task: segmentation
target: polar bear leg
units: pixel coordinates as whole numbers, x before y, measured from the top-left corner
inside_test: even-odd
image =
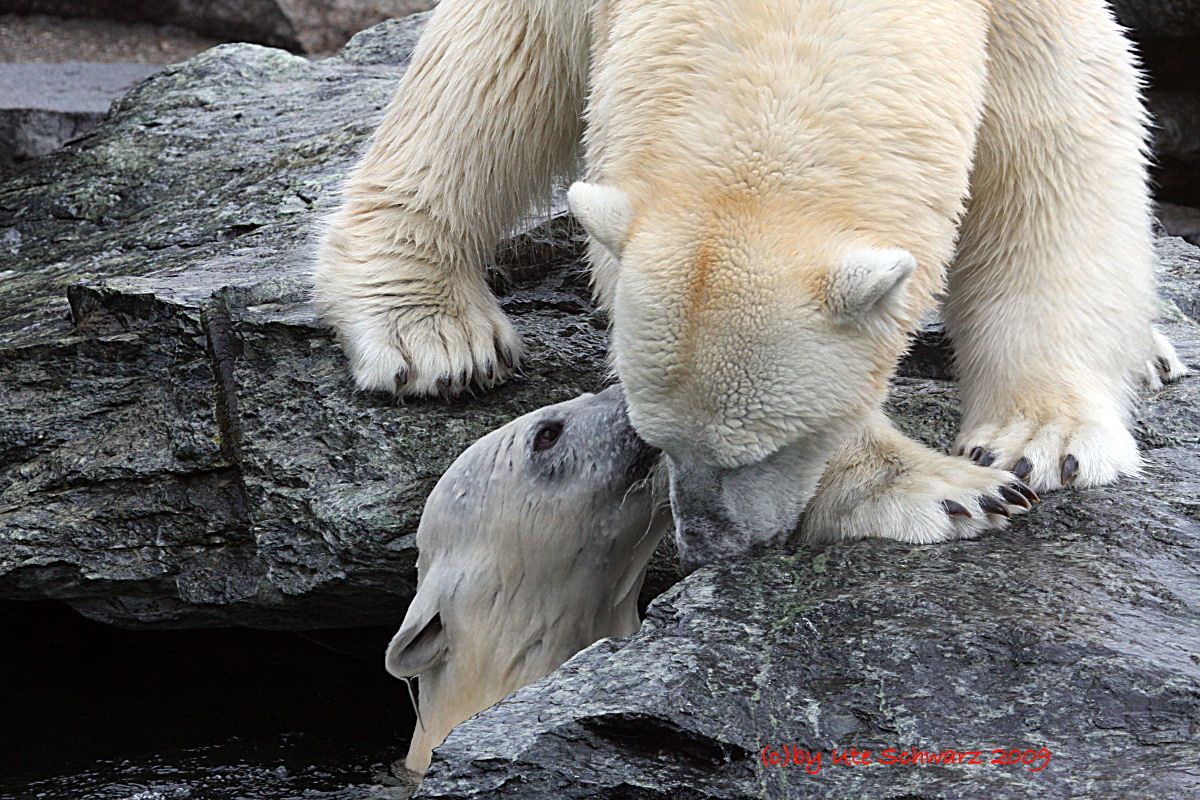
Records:
[[[978,144],[968,215],[963,224],[958,258],[950,273],[945,319],[955,345],[964,419],[955,450],[983,464],[1014,470],[1038,490],[1101,485],[1138,471],[1140,456],[1128,427],[1134,394],[1155,351],[1152,329],[1154,290],[1151,214],[1144,155],[1146,123],[1133,56],[1106,4],[1097,0],[1063,3],[1052,0],[999,0],[990,37],[989,96]]]
[[[933,450],[901,434],[880,410],[871,416],[863,430],[837,452],[827,466],[816,493],[805,511],[800,531],[804,542],[838,541],[877,537],[923,544],[973,537],[981,532],[1006,526],[1011,515],[1029,509],[1038,496],[1010,472],[970,464]]]
[[[314,278],[316,300],[325,318],[336,327],[359,387],[405,395],[454,394],[473,384],[488,386],[504,379],[520,358],[520,341],[485,283],[484,267],[500,237],[539,196],[545,197],[554,179],[574,169],[587,76],[589,0],[443,0],[434,14],[372,144],[345,187],[343,202],[324,235]]]

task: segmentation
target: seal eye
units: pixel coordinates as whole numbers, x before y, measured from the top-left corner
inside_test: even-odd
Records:
[[[533,441],[533,451],[542,451],[547,450],[554,446],[561,434],[563,429],[563,424],[560,422],[547,422],[540,426],[535,434]]]

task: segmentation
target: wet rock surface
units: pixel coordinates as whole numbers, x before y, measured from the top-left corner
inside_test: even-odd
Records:
[[[85,139],[12,173],[0,190],[0,599],[60,599],[95,620],[130,627],[246,626],[302,630],[399,621],[413,589],[416,524],[426,495],[445,467],[477,436],[526,411],[603,386],[604,325],[589,301],[576,230],[562,220],[522,230],[502,249],[502,302],[530,349],[526,375],[494,393],[453,404],[409,403],[353,391],[342,355],[306,299],[313,230],[387,102],[423,22],[420,17],[377,27],[357,37],[339,58],[317,63],[250,45],[223,46],[159,74],[119,102],[110,119]],[[1193,754],[1200,717],[1200,591],[1196,553],[1200,534],[1200,381],[1191,378],[1149,396],[1136,424],[1147,475],[1108,489],[1057,493],[1006,533],[934,548],[875,542],[773,555],[698,572],[660,597],[636,637],[596,644],[553,675],[459,727],[440,751],[421,793],[424,797],[1124,797],[1188,797],[1200,792]],[[896,381],[889,409],[906,432],[944,449],[958,424],[946,337],[933,327],[923,333]],[[1165,328],[1191,366],[1200,366],[1200,250],[1166,237],[1161,242]],[[1049,765],[840,766],[830,750],[934,750],[1049,749]],[[275,788],[364,798],[396,788],[353,775],[283,777]],[[820,773],[761,761],[786,747],[824,753]],[[191,758],[147,760],[145,785]],[[655,592],[675,580],[669,555],[651,570]],[[71,796],[71,777],[44,784],[48,796]],[[273,779],[253,765],[242,779],[267,786]]]
[[[560,223],[518,236],[501,250],[509,274],[501,300],[529,347],[526,375],[478,400],[397,406],[387,397],[354,392],[342,353],[307,301],[313,231],[388,100],[424,18],[386,23],[359,36],[339,59],[315,62],[252,45],[227,45],[165,70],[120,101],[111,119],[87,139],[23,168],[0,185],[0,587],[0,597],[62,599],[92,618],[117,624],[152,626],[242,625],[300,628],[395,622],[401,618],[415,579],[415,529],[425,497],[444,468],[477,436],[522,413],[603,386],[604,326],[591,307],[586,279],[575,265],[576,233]]]
[[[784,553],[698,571],[655,600],[640,631],[629,640],[598,642],[552,675],[458,727],[438,751],[418,798],[690,798],[883,797],[919,799],[1192,797],[1200,793],[1194,758],[1200,707],[1200,380],[1193,376],[1148,397],[1136,425],[1146,459],[1145,476],[1103,489],[1054,493],[1006,532],[954,544],[924,547],[877,541]],[[1200,365],[1200,251],[1178,240],[1164,240],[1166,330],[1193,369]],[[889,410],[907,432],[939,448],[950,444],[958,417],[953,384],[926,378],[897,378]],[[980,751],[980,763],[905,764],[915,752]],[[994,748],[1017,751],[1028,764],[993,764]],[[860,751],[857,765],[834,762],[853,747]],[[795,754],[800,749],[800,764],[772,764]],[[936,373],[936,358],[913,371]]]

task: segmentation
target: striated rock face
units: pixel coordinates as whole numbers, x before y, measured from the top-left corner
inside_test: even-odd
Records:
[[[1136,431],[1147,458],[1145,476],[1107,489],[1055,493],[1006,532],[967,542],[925,547],[877,541],[784,554],[697,571],[654,602],[640,632],[628,640],[598,642],[545,679],[458,727],[437,752],[418,798],[684,798],[882,797],[949,800],[981,798],[1167,798],[1200,796],[1193,752],[1200,723],[1200,380],[1192,376],[1147,398]],[[1200,251],[1178,240],[1162,240],[1166,329],[1192,368],[1200,365]],[[898,378],[890,406],[903,429],[935,446],[948,446],[958,417],[953,385],[929,378]],[[980,763],[904,764],[914,751],[982,751]],[[993,748],[1031,750],[1026,765],[993,765]],[[851,748],[871,752],[869,763],[833,763]],[[925,362],[909,364],[911,373],[937,374],[936,348]],[[798,747],[800,764],[772,764],[795,755]]]
[[[120,101],[111,118],[87,139],[15,172],[0,191],[0,598],[59,598],[98,620],[132,626],[244,625],[300,628],[398,622],[412,593],[416,553],[413,538],[425,497],[442,471],[469,442],[519,414],[603,386],[604,324],[593,312],[581,270],[554,268],[576,256],[574,233],[561,223],[516,237],[501,254],[513,277],[502,301],[531,351],[526,376],[474,402],[395,405],[386,397],[355,393],[341,352],[306,300],[313,230],[391,94],[424,19],[417,17],[364,32],[336,59],[316,63],[252,45],[226,45],[157,75]]]

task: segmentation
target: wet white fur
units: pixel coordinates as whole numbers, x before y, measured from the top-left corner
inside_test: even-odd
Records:
[[[761,497],[739,495],[740,509],[765,509],[745,526],[779,538],[797,521],[778,516],[769,500],[783,453],[802,452],[794,486],[809,487],[831,457],[831,470],[804,526],[811,536],[884,535],[925,542],[952,538],[997,524],[972,500],[1013,479],[1001,471],[954,463],[902,437],[876,413],[904,339],[946,290],[945,316],[955,344],[963,407],[959,451],[982,447],[1005,469],[1028,457],[1036,490],[1059,489],[1064,458],[1077,457],[1076,486],[1101,485],[1138,471],[1139,457],[1128,427],[1134,394],[1156,354],[1178,363],[1151,325],[1154,303],[1153,258],[1140,79],[1126,40],[1101,0],[867,0],[791,2],[616,2],[609,3],[607,38],[596,47],[588,130],[589,182],[604,194],[573,188],[575,200],[597,199],[630,207],[628,231],[603,233],[621,242],[620,258],[593,247],[597,285],[613,310],[614,364],[626,387],[635,426],[698,480],[696,464],[706,465],[710,485],[764,486]],[[917,259],[902,304],[848,323],[838,315],[838,285],[869,280],[870,272],[848,269],[863,248],[901,248]],[[875,478],[890,468],[913,479],[882,489]],[[940,505],[961,499],[972,520],[950,519]],[[891,459],[863,466],[863,454]],[[689,515],[676,504],[681,533]],[[838,441],[858,452],[835,451]]]
[[[430,20],[394,99],[366,154],[346,183],[343,203],[325,227],[315,274],[315,299],[322,314],[337,329],[358,387],[410,395],[436,394],[443,378],[456,393],[472,381],[489,387],[512,372],[500,352],[506,349],[519,362],[522,344],[485,283],[484,267],[490,262],[496,242],[533,202],[547,196],[553,180],[575,169],[588,64],[587,3],[571,0],[443,0]]]
[[[516,348],[515,338],[483,282],[482,266],[504,228],[572,166],[587,99],[588,182],[608,201],[577,209],[592,231],[595,287],[614,315],[614,363],[630,393],[631,413],[642,434],[697,469],[742,470],[739,483],[752,486],[755,465],[793,450],[793,485],[807,496],[837,449],[870,436],[895,441],[877,412],[907,333],[946,290],[945,315],[956,345],[964,415],[960,447],[992,449],[1001,468],[1030,457],[1035,489],[1057,489],[1062,460],[1070,453],[1081,463],[1075,485],[1093,486],[1136,472],[1140,460],[1128,427],[1135,386],[1158,355],[1177,365],[1168,343],[1152,335],[1152,256],[1140,79],[1127,43],[1103,0],[443,0],[325,239],[316,278],[318,302],[338,329],[360,386],[428,395],[444,373],[460,389],[463,373],[487,384],[505,376],[495,346]],[[892,493],[878,521],[838,528],[837,535],[911,536],[908,520],[936,517],[929,504],[1011,480],[1002,470],[949,463],[911,442],[888,453],[940,483],[938,492]],[[837,312],[838,286],[856,285],[844,268],[865,253],[910,253],[916,267],[895,285],[903,302],[872,304],[852,321]],[[827,513],[847,515],[877,499],[875,483],[851,471]],[[958,523],[948,519],[922,541],[960,535]],[[746,522],[781,534],[786,519]]]

